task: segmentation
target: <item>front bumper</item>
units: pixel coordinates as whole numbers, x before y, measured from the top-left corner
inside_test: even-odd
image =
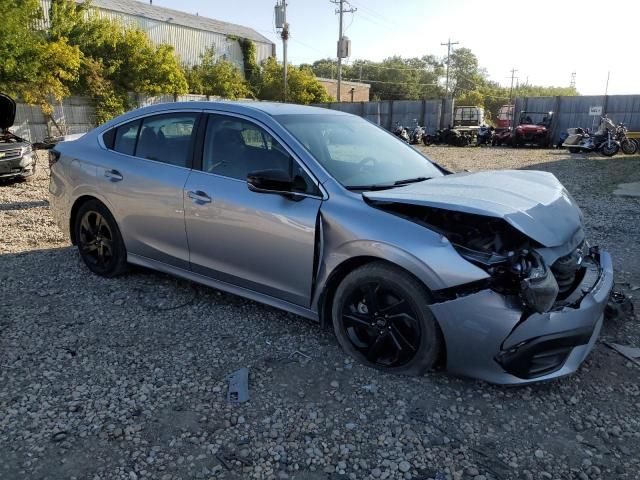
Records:
[[[595,277],[586,274],[574,291],[581,298],[573,304],[559,304],[549,312],[529,314],[524,312],[521,302],[514,298],[504,296],[491,290],[486,290],[429,306],[443,331],[447,353],[447,369],[452,373],[479,378],[497,384],[523,384],[547,380],[570,374],[576,371],[592,349],[598,337],[603,321],[603,314],[613,283],[613,269],[610,255],[606,252],[601,252],[591,258],[598,269]]]
[[[0,160],[0,179],[5,179],[17,177],[29,177],[35,173],[36,159],[31,152],[20,157],[12,158],[8,160]]]

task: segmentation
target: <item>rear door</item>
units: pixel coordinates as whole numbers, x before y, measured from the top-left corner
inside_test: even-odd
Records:
[[[169,113],[149,116],[118,126],[103,137],[106,145],[111,151],[107,161],[98,166],[97,175],[101,182],[101,188],[115,212],[128,253],[155,260],[184,269],[189,269],[189,255],[184,220],[184,208],[183,189],[191,171],[195,134],[201,112],[187,111],[177,111]]]
[[[185,216],[192,270],[198,273],[302,306],[308,306],[310,302],[314,265],[316,223],[322,198],[317,183],[279,139],[265,127],[250,119],[228,115],[216,114],[209,116],[204,135],[201,165],[194,169],[185,187]],[[299,176],[304,182],[304,198],[296,200],[280,195],[253,192],[248,189],[246,179],[249,172],[268,169],[286,170],[293,176]]]

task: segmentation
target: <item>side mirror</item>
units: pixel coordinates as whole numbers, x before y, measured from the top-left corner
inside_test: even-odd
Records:
[[[258,192],[269,193],[288,193],[292,191],[293,185],[293,180],[288,173],[282,170],[273,169],[269,170],[262,170],[249,173],[247,177],[247,183],[250,190]]]
[[[284,195],[292,199],[301,199],[305,196],[303,193],[306,189],[306,185],[303,178],[299,176],[292,179],[287,171],[276,169],[262,170],[249,173],[247,177],[247,183],[249,190],[260,193]]]

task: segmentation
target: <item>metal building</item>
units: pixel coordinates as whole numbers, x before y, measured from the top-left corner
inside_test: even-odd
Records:
[[[250,39],[255,43],[258,63],[275,54],[275,43],[249,27],[233,24],[158,6],[135,0],[91,0],[91,8],[100,17],[117,21],[128,27],[137,27],[146,32],[154,44],[169,44],[173,46],[178,57],[184,65],[189,66],[199,63],[201,54],[208,48],[213,47],[218,57],[222,56],[237,65],[243,71],[243,56],[239,44],[233,37]],[[40,0],[47,26],[49,22],[49,12],[52,0]],[[83,0],[76,0],[80,4]]]

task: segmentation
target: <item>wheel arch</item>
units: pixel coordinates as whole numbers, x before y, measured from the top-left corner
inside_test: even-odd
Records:
[[[103,205],[110,213],[116,223],[116,226],[120,229],[118,222],[114,215],[113,210],[106,202],[99,198],[93,195],[89,194],[83,194],[74,200],[73,204],[70,211],[69,220],[69,234],[72,244],[76,245],[77,240],[75,237],[75,229],[74,227],[76,219],[77,214],[80,208],[85,204],[90,201],[96,201]]]
[[[331,325],[331,306],[337,287],[347,275],[358,268],[371,263],[382,263],[405,272],[411,276],[430,294],[432,291],[427,284],[410,270],[404,266],[385,258],[363,254],[346,259],[332,269],[322,287],[317,303],[319,321],[323,327]]]
[[[404,272],[413,278],[432,296],[432,291],[425,282],[408,269],[401,265],[387,259],[370,255],[362,255],[349,258],[338,265],[332,270],[325,283],[317,303],[318,313],[318,318],[322,328],[327,328],[332,325],[331,312],[331,306],[337,288],[347,275],[361,267],[373,263],[379,263],[387,265]],[[436,315],[432,313],[433,318],[442,340],[442,350],[437,362],[438,367],[446,365],[447,351],[447,343],[442,328]]]

